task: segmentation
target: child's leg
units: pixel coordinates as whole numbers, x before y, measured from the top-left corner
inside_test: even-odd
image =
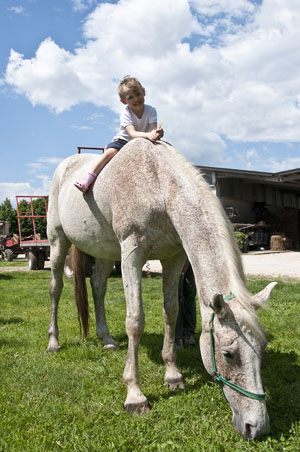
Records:
[[[100,156],[92,170],[92,171],[88,172],[84,179],[75,183],[74,185],[81,191],[84,193],[88,190],[89,186],[93,183],[97,176],[107,163],[115,156],[118,151],[118,149],[114,148],[107,148],[104,153]]]
[[[92,172],[98,175],[107,163],[117,154],[118,150],[119,149],[113,148],[109,148],[105,150],[105,151],[100,157],[97,161],[95,165],[92,170]]]

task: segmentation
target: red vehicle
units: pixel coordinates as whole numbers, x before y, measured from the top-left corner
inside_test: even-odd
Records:
[[[41,238],[41,234],[36,229],[37,219],[46,218],[47,216],[47,204],[48,196],[16,196],[18,225],[19,233],[19,247],[25,254],[28,261],[30,270],[39,270],[44,269],[44,262],[50,258],[50,245],[47,238]],[[33,234],[24,238],[22,232],[22,224],[26,220],[28,224],[28,219],[32,226]],[[37,199],[43,199],[44,212],[41,215],[36,213],[33,201]],[[25,202],[26,209],[21,211],[22,205],[23,207]]]
[[[15,234],[12,236],[9,235],[9,230],[10,224],[6,221],[0,221],[0,237],[1,255],[2,259],[6,260],[7,261],[11,261],[18,256],[18,255],[21,251],[19,245],[19,240],[17,235]]]

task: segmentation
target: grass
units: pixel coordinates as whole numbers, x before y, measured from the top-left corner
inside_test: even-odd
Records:
[[[271,421],[271,434],[261,441],[245,442],[235,431],[231,421],[230,409],[220,390],[203,368],[198,346],[179,353],[177,361],[185,379],[185,391],[171,391],[163,385],[164,368],[160,355],[163,337],[162,304],[162,282],[160,276],[143,280],[144,306],[146,317],[146,325],[139,352],[142,389],[150,402],[151,412],[141,417],[128,415],[122,408],[127,392],[121,381],[127,352],[127,339],[125,331],[125,303],[121,279],[115,275],[109,279],[107,299],[107,318],[112,335],[121,345],[116,352],[104,350],[96,337],[92,303],[90,336],[85,340],[81,340],[74,306],[72,281],[66,279],[59,315],[61,353],[47,355],[47,330],[50,317],[50,305],[48,297],[50,271],[0,273],[1,306],[0,322],[0,451],[15,452],[78,451],[82,452],[179,451],[183,452],[196,451],[210,452],[287,451],[294,452],[300,450],[300,329],[299,325],[300,283],[280,282],[273,292],[268,308],[260,312],[261,321],[267,332],[270,341],[264,357],[262,372],[268,394],[267,403]],[[254,293],[263,288],[268,281],[249,281],[249,290]],[[200,336],[200,322],[198,321],[196,336]]]
[[[19,258],[16,260],[15,258],[13,261],[9,262],[6,261],[1,258],[0,259],[0,269],[3,267],[21,267],[28,266],[28,262],[27,261],[25,258]]]

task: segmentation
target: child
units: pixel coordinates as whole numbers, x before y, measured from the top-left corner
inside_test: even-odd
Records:
[[[118,134],[114,137],[112,142],[108,144],[104,153],[97,161],[91,172],[88,172],[84,179],[73,184],[84,193],[85,193],[103,168],[117,153],[127,142],[134,138],[146,138],[153,142],[153,143],[163,137],[164,133],[161,127],[157,128],[157,114],[155,108],[145,104],[145,90],[139,81],[135,78],[127,76],[120,82],[118,89],[120,100],[125,106],[120,115],[120,129]]]

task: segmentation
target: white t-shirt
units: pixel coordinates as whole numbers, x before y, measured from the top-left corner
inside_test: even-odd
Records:
[[[130,108],[127,104],[122,111],[120,117],[120,129],[117,135],[113,138],[113,142],[119,139],[127,140],[125,141],[130,141],[131,139],[130,135],[127,133],[126,128],[129,125],[133,125],[136,131],[141,132],[149,132],[149,125],[152,123],[157,123],[157,113],[155,108],[149,105],[144,104],[144,111],[142,117],[138,118]]]

